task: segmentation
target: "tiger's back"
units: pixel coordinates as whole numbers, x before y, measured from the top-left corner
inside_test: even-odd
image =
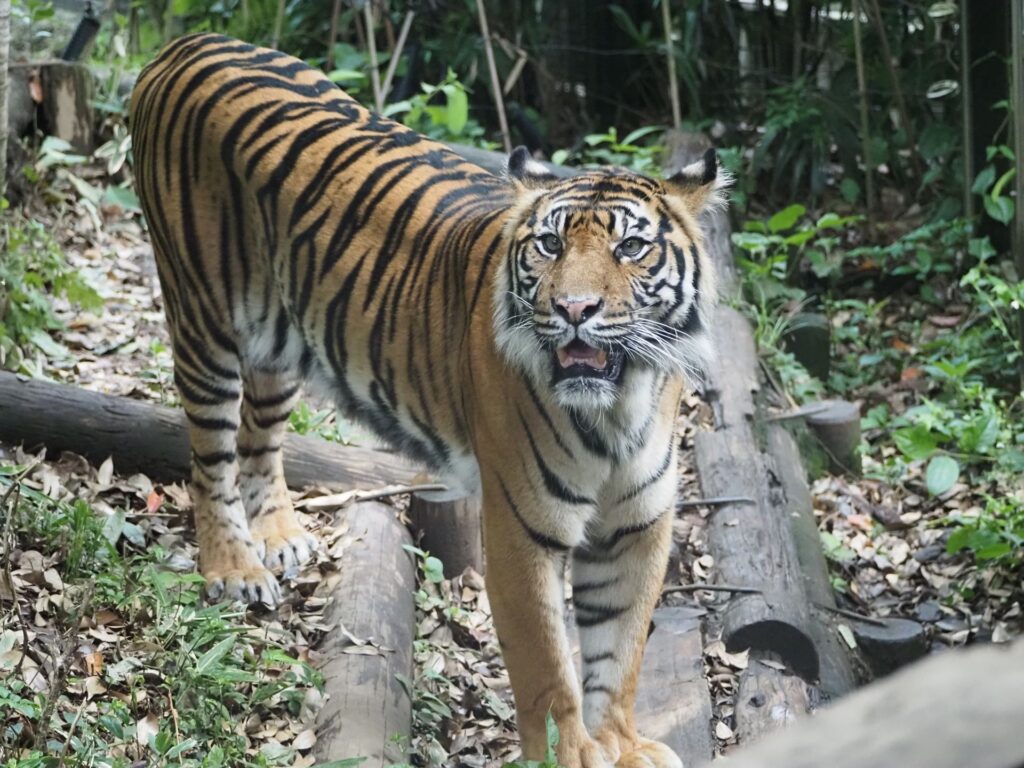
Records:
[[[202,569],[210,596],[276,604],[280,590],[272,571],[300,564],[317,544],[295,517],[284,476],[281,452],[287,420],[303,381],[316,380],[344,409],[408,455],[433,467],[456,494],[482,493],[488,592],[515,696],[525,758],[542,759],[546,750],[546,716],[550,711],[560,727],[559,762],[569,768],[606,768],[610,765],[679,768],[672,750],[636,734],[633,704],[646,633],[666,566],[677,488],[675,423],[686,374],[706,359],[715,280],[696,218],[724,184],[713,152],[662,182],[621,169],[601,169],[558,180],[517,149],[500,180],[409,129],[365,110],[316,71],[291,57],[215,35],[196,35],[172,42],[142,74],[132,97],[131,120],[138,191],[151,233],[174,350],[175,380],[188,421],[192,458],[191,488]],[[565,629],[562,589],[566,560],[571,560],[574,610],[579,633],[583,678],[577,676]]]
[[[295,369],[305,378],[318,378],[338,402],[408,454],[440,470],[469,445],[463,404],[453,400],[465,361],[439,352],[438,345],[465,334],[468,318],[483,294],[485,260],[470,258],[475,242],[497,238],[509,191],[497,179],[433,141],[366,110],[317,71],[285,55],[214,35],[197,35],[176,40],[142,74],[131,106],[140,199],[147,212],[172,326],[186,316],[203,334],[190,340],[194,354],[240,356],[244,367]],[[427,404],[407,395],[425,387],[438,399]],[[397,309],[411,304],[423,311],[405,314]]]

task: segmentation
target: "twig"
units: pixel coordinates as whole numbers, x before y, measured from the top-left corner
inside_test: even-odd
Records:
[[[863,623],[875,626],[886,626],[885,622],[876,618],[862,615],[855,612],[837,607],[815,602],[813,605],[818,609],[848,618]]]
[[[353,502],[365,501],[409,493],[449,490],[447,486],[436,483],[427,483],[425,484],[403,485],[393,485],[370,491],[350,491],[309,499],[299,502],[296,507],[314,510],[339,508]]]
[[[774,422],[806,417],[828,410],[830,406],[824,403],[818,403],[811,405],[803,406],[794,410],[768,416],[763,419],[764,422]]]
[[[488,66],[494,100],[496,106],[503,143],[506,152],[511,152],[511,140],[505,112],[500,81],[498,77],[485,9],[482,0],[476,0],[476,2]]]
[[[406,14],[396,43],[390,58],[381,90],[382,92],[382,99],[386,99],[391,89],[391,84],[413,20],[415,12],[410,10]]]
[[[276,49],[279,45],[282,32],[286,7],[286,0],[278,0],[277,8],[273,30],[271,47]]]
[[[70,743],[80,718],[89,702],[88,696],[82,700],[77,710],[75,716],[69,727],[68,732],[63,744],[59,758],[58,768],[63,768],[70,747]]]
[[[715,507],[736,504],[757,504],[756,500],[752,498],[743,496],[724,496],[720,497],[711,497],[700,499],[679,501],[678,508],[683,509],[701,507]]]
[[[676,66],[672,36],[671,16],[669,6],[669,0],[661,0],[662,19],[666,46],[666,53],[669,81],[669,93],[673,118],[673,127],[678,130],[682,122],[677,79]]]
[[[757,588],[724,584],[691,584],[687,585],[675,585],[664,587],[661,594],[680,593],[688,593],[700,591],[723,592],[727,592],[741,594],[762,594],[762,590]]]
[[[372,5],[372,0],[364,0],[363,9],[366,42],[370,61],[370,72],[375,108],[378,113],[383,112],[383,102],[379,75]]]

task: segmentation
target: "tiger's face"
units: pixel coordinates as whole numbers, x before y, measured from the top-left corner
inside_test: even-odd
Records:
[[[495,329],[498,346],[508,362],[531,376],[539,386],[550,385],[560,405],[578,409],[607,409],[617,402],[630,377],[645,371],[685,374],[697,373],[711,353],[707,332],[710,310],[714,303],[713,272],[701,245],[697,216],[727,182],[718,169],[714,151],[663,183],[623,170],[602,170],[559,181],[519,148],[510,156],[508,174],[518,197],[508,225],[508,257],[496,280]]]

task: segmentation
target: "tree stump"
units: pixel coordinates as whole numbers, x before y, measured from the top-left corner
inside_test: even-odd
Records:
[[[479,573],[484,575],[484,561],[481,530],[481,502],[478,496],[446,502],[431,502],[413,493],[407,513],[413,523],[421,532],[420,546],[442,561],[446,577],[451,578],[461,574],[467,567],[471,567]]]
[[[75,151],[89,155],[95,148],[95,115],[92,103],[94,96],[94,80],[87,65],[68,62],[53,62],[40,66],[40,72],[43,100],[41,107],[43,122],[48,133],[68,142]]]

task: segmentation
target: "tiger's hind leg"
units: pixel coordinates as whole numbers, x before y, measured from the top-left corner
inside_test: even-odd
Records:
[[[191,491],[199,549],[200,569],[207,582],[207,595],[214,600],[224,599],[273,605],[280,599],[277,580],[263,564],[257,544],[252,537],[238,485],[239,468],[236,449],[241,391],[238,360],[234,353],[216,352],[200,343],[189,330],[172,327],[175,362],[175,379],[187,418],[191,450]]]
[[[265,565],[269,568],[289,569],[306,561],[317,548],[317,539],[303,528],[295,514],[284,477],[282,450],[289,415],[299,397],[299,387],[294,377],[286,372],[254,369],[244,372],[244,390],[238,446],[240,461],[240,489],[252,536],[256,542]]]

